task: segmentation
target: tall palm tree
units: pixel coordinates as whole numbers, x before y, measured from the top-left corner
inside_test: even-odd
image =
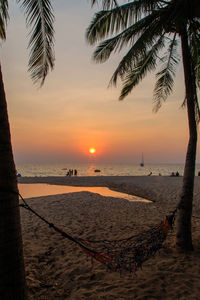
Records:
[[[199,108],[197,94],[197,86],[200,87],[200,0],[141,0],[123,1],[127,3],[120,5],[113,0],[102,0],[103,10],[97,13],[91,23],[87,31],[87,39],[91,45],[100,42],[94,53],[93,57],[96,62],[104,62],[109,59],[111,53],[122,50],[123,48],[128,47],[128,51],[121,60],[111,79],[111,84],[116,84],[119,77],[122,81],[123,85],[120,96],[120,100],[124,99],[141,80],[151,71],[155,70],[160,63],[162,68],[156,73],[156,82],[154,90],[155,112],[159,109],[162,103],[172,93],[175,74],[175,70],[182,57],[185,83],[185,103],[187,107],[189,130],[189,140],[186,157],[182,188],[182,192],[180,196],[180,201],[178,205],[178,215],[176,241],[177,247],[182,250],[193,250],[191,228],[191,223],[195,168],[197,137],[197,124],[199,121]],[[97,0],[93,0],[93,4],[97,3]],[[166,53],[163,52],[167,49]]]
[[[1,69],[0,67],[0,299],[21,299],[27,299],[24,270],[23,254],[21,232],[19,206],[17,181],[15,165],[13,157],[7,107],[6,98]],[[54,61],[54,53],[53,49],[54,35],[53,27],[54,17],[52,11],[51,0],[16,0],[24,9],[26,17],[26,22],[31,29],[29,45],[30,50],[29,69],[32,78],[34,82],[39,81],[42,86],[49,69],[53,69]],[[6,27],[8,19],[8,0],[0,0],[0,39],[6,40]]]

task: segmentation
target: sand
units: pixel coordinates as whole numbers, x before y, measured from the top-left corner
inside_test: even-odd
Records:
[[[21,207],[21,215],[23,235],[26,274],[29,296],[30,300],[79,299],[118,299],[132,300],[139,299],[199,299],[200,291],[200,230],[200,209],[199,205],[200,191],[200,178],[196,177],[195,184],[193,218],[193,238],[195,250],[190,254],[181,254],[177,252],[174,246],[175,231],[169,235],[162,249],[153,257],[144,263],[142,269],[138,270],[136,274],[123,273],[123,274],[107,272],[106,268],[96,261],[92,270],[91,261],[76,244],[64,238],[55,232],[35,216]],[[137,195],[153,201],[151,203],[133,202],[123,199],[102,196],[88,191],[27,199],[28,204],[48,220],[75,237],[91,239],[120,239],[143,231],[161,222],[165,215],[176,207],[182,183],[182,178],[160,177],[144,177],[140,176],[132,177],[100,177],[48,177],[20,178],[20,183],[43,183],[84,186],[108,186],[119,191]]]

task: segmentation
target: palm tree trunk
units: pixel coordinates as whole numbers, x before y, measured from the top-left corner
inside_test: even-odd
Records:
[[[182,191],[178,208],[178,216],[177,225],[176,242],[177,248],[181,250],[188,251],[193,250],[192,240],[191,225],[192,209],[195,172],[196,151],[197,141],[197,130],[195,108],[195,103],[197,99],[195,76],[191,55],[188,42],[188,38],[186,30],[182,30],[181,34],[182,53],[184,73],[186,92],[187,107],[189,130],[189,141],[187,150],[183,180]]]
[[[2,77],[1,66],[0,67],[0,299],[5,300],[26,300],[26,291],[24,267],[22,243],[20,219],[17,181],[16,172],[12,150],[9,124],[8,117],[5,91]]]

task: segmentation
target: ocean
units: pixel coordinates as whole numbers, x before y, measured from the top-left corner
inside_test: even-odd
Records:
[[[78,163],[80,164],[72,163],[46,164],[33,164],[28,163],[24,164],[16,164],[17,172],[24,176],[43,176],[41,177],[50,176],[65,176],[69,169],[76,169],[78,173],[78,176],[144,176],[149,174],[156,175],[169,176],[172,172],[176,172],[178,171],[180,175],[183,175],[184,168],[184,164],[148,164],[141,167],[140,165],[132,164],[102,164]],[[200,170],[200,166],[198,163],[196,166],[196,176]],[[97,173],[95,171],[97,169],[101,171]]]

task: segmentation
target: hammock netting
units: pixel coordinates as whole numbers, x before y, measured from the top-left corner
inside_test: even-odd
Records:
[[[174,215],[170,215],[165,218],[160,224],[136,235],[134,235],[125,239],[115,240],[106,240],[92,241],[79,239],[79,243],[83,245],[82,249],[86,253],[93,258],[106,266],[108,271],[117,272],[136,272],[142,265],[146,260],[154,256],[157,251],[161,249],[169,231],[172,230],[174,219]]]
[[[77,238],[74,237],[57,227],[44,218],[31,208],[26,202],[21,195],[20,196],[24,203],[20,205],[34,214],[53,229],[64,237],[71,241],[75,243],[88,255],[93,259],[98,261],[107,267],[107,270],[114,272],[136,272],[142,265],[146,260],[154,256],[158,250],[162,248],[168,234],[173,228],[175,217],[176,209],[159,224],[151,228],[136,235],[131,236],[127,238],[116,240],[97,240],[95,241]]]

